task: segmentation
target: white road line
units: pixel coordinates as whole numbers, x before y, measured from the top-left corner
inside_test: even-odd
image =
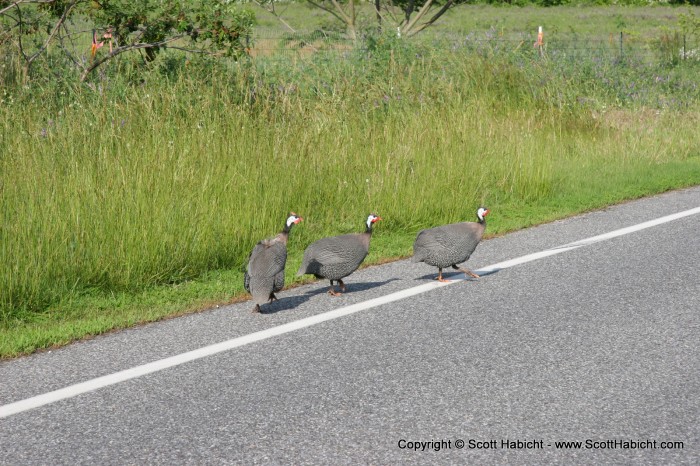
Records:
[[[149,374],[232,349],[294,331],[412,296],[465,280],[461,278],[447,282],[431,282],[359,303],[344,307],[222,342],[97,378],[23,400],[0,406],[0,419],[95,390]],[[495,264],[473,271],[478,274],[486,274],[554,255],[656,226],[682,218],[700,213],[700,207],[670,215],[550,249]]]

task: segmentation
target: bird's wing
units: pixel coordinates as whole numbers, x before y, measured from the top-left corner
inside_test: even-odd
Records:
[[[304,262],[308,264],[314,261],[324,265],[332,265],[343,264],[357,260],[362,260],[367,254],[368,250],[357,235],[351,234],[321,239],[315,242],[310,245],[305,253]]]
[[[485,228],[483,224],[472,222],[464,222],[462,223],[454,224],[454,228],[452,228],[452,233],[455,235],[456,241],[459,241],[461,247],[464,251],[468,251],[468,257],[475,250],[483,235]]]
[[[282,271],[275,275],[274,280],[273,291],[275,292],[280,291],[284,288],[285,280],[285,275],[284,271]]]
[[[248,264],[248,274],[257,277],[272,277],[284,270],[287,254],[286,246],[282,242],[271,240],[264,240],[258,243],[254,248],[251,254]]]
[[[433,251],[447,248],[454,240],[453,235],[444,227],[437,227],[429,229],[423,230],[418,234],[414,243],[414,253],[417,255],[424,251]]]
[[[414,261],[423,259],[428,252],[454,253],[471,255],[481,239],[484,229],[483,225],[473,222],[462,222],[438,227],[421,231],[418,235],[414,243]]]

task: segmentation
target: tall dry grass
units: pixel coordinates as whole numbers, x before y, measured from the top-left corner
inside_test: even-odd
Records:
[[[679,116],[671,111],[650,111],[637,118],[635,108],[620,112],[628,120],[622,125],[605,111],[577,100],[582,86],[563,76],[544,76],[541,63],[525,69],[521,63],[472,53],[437,55],[380,51],[364,63],[318,61],[291,67],[277,62],[259,67],[240,68],[204,78],[182,77],[139,85],[30,99],[0,108],[0,121],[4,129],[0,141],[0,320],[9,321],[49,310],[53,304],[87,294],[132,291],[193,278],[211,270],[241,268],[254,242],[279,230],[286,212],[293,209],[307,218],[290,243],[290,261],[294,262],[305,244],[320,236],[358,230],[367,211],[378,211],[384,220],[374,254],[406,253],[410,238],[421,228],[471,217],[477,204],[487,204],[495,211],[491,232],[521,226],[531,209],[581,210],[607,190],[628,195],[698,182],[697,105]]]

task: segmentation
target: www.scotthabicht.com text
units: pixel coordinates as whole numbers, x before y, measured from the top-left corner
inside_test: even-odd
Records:
[[[641,440],[627,439],[614,439],[596,440],[592,439],[568,441],[555,441],[547,442],[543,439],[490,439],[486,440],[468,439],[445,439],[424,441],[420,440],[400,439],[398,443],[398,448],[415,451],[436,451],[452,449],[489,450],[507,449],[520,450],[531,450],[552,448],[556,449],[589,450],[616,449],[632,450],[679,449],[684,449],[684,441],[660,441],[648,439]]]

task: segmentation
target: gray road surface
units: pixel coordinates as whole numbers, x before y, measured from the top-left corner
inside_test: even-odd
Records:
[[[251,344],[0,419],[0,464],[400,464],[545,464],[699,464],[700,455],[700,215],[693,216],[503,270],[476,281],[466,281]],[[266,315],[251,315],[248,302],[107,335],[58,350],[0,363],[0,406],[118,371],[426,283],[436,275],[432,267],[403,261],[360,271],[347,280],[349,291],[342,299],[328,296],[325,282],[283,292]],[[468,264],[474,269],[700,206],[700,187],[637,201],[483,242]],[[558,441],[582,441],[582,448],[557,448]],[[504,448],[503,440],[523,441],[526,448]],[[636,449],[614,444],[615,440],[642,442]],[[661,448],[663,442],[683,442],[683,447]]]

